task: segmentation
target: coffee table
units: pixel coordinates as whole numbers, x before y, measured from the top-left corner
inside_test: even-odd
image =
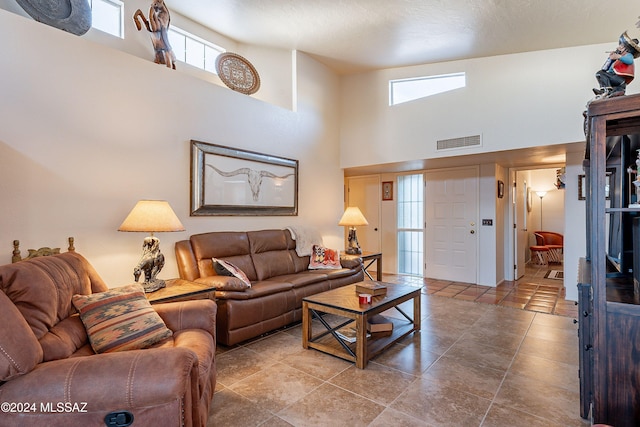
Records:
[[[369,360],[382,352],[394,343],[413,332],[420,330],[420,300],[421,288],[410,286],[379,282],[387,286],[386,294],[373,297],[371,304],[360,304],[355,284],[349,285],[303,298],[302,309],[302,344],[304,349],[311,348],[354,362],[357,368],[364,369]],[[386,316],[394,324],[392,333],[388,336],[379,336],[375,333],[367,339],[367,322],[370,317],[391,309],[395,309],[401,314],[402,318]],[[339,338],[335,331],[355,321],[356,339],[355,343],[349,343]],[[320,313],[332,314],[345,318],[344,322],[334,326],[329,325]],[[398,305],[413,299],[413,317],[406,314]],[[312,321],[315,317],[325,329],[314,335]]]

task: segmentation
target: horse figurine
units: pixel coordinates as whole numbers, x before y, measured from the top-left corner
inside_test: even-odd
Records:
[[[143,242],[143,254],[138,264],[134,269],[134,278],[137,283],[143,271],[144,273],[144,278],[143,287],[147,293],[155,291],[166,286],[166,284],[163,280],[155,278],[163,267],[165,262],[164,257],[159,248],[159,239],[153,236],[147,236]]]
[[[142,28],[142,24],[146,26],[147,31],[151,33],[151,38],[155,54],[155,58],[154,62],[158,64],[165,64],[168,68],[176,69],[175,63],[176,59],[175,55],[170,45],[168,33],[170,22],[170,13],[163,0],[156,0],[152,2],[149,12],[149,16],[148,21],[140,9],[135,12],[133,18],[139,32]]]

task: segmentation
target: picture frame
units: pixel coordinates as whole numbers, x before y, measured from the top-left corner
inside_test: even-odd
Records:
[[[502,180],[498,180],[497,183],[497,197],[501,199],[502,198],[504,197],[504,183]]]
[[[298,216],[298,160],[290,159],[252,151],[192,140],[191,145],[191,173],[190,216]]]
[[[382,200],[384,201],[388,201],[393,200],[393,181],[384,181],[386,182],[382,182]]]
[[[586,200],[586,177],[583,173],[578,176],[578,200]],[[610,201],[609,187],[610,189],[610,177],[613,172],[606,172],[605,179],[605,199]]]

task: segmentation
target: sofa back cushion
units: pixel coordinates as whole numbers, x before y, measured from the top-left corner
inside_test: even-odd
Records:
[[[23,374],[30,372],[36,365],[42,361],[43,355],[41,347],[31,329],[18,309],[5,294],[4,292],[0,292],[0,381],[7,381]]]
[[[62,254],[38,258],[0,266],[0,288],[13,303],[31,329],[32,333],[40,343],[43,353],[43,360],[53,360],[71,354],[87,341],[85,335],[78,329],[77,321],[70,321],[55,327],[77,312],[71,303],[73,294],[87,294],[108,290],[106,285],[88,261],[78,253],[68,252]]]
[[[264,280],[276,276],[296,273],[295,266],[289,250],[289,244],[285,230],[264,230],[258,231],[247,232],[250,244],[251,253],[258,280]]]
[[[218,258],[232,263],[244,272],[250,281],[258,280],[251,256],[249,240],[246,232],[211,232],[191,236],[190,240],[195,258],[198,266],[200,277],[208,277],[216,274],[213,265],[212,258]]]

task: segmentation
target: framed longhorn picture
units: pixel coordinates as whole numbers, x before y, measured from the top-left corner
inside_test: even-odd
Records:
[[[255,216],[298,215],[298,161],[266,154],[192,140],[191,145],[191,216],[236,216],[240,215]]]

